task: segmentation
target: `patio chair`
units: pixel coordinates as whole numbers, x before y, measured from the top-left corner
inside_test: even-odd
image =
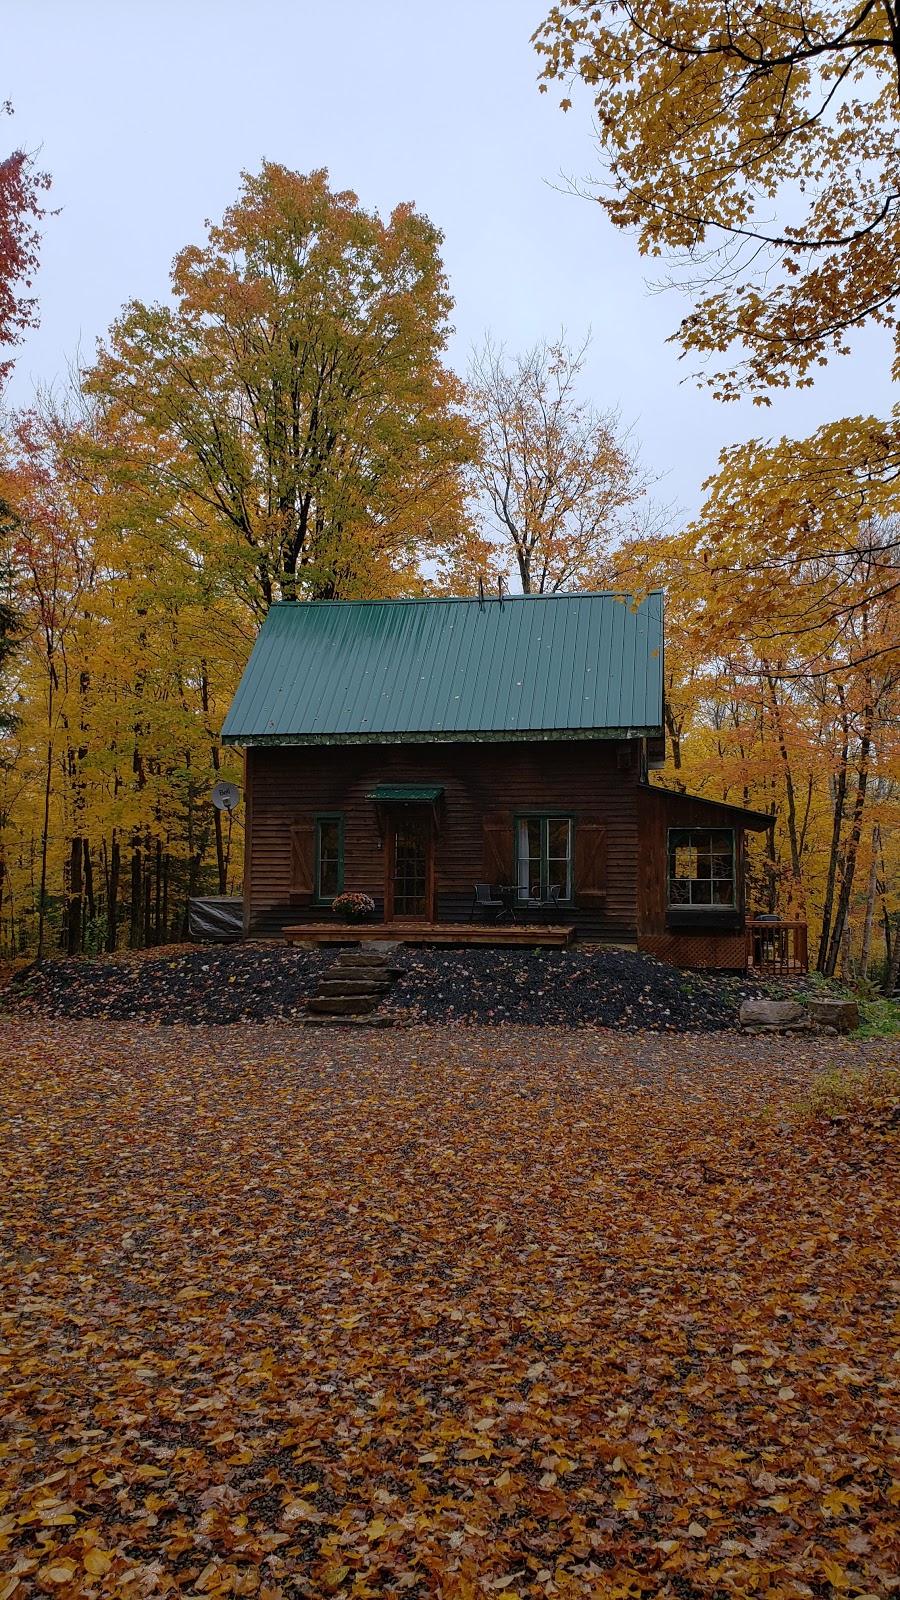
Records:
[[[475,883],[474,888],[474,894],[470,917],[470,923],[474,921],[476,911],[483,912],[485,920],[496,921],[498,917],[505,909],[505,904],[502,898],[495,897],[493,893],[493,886],[489,883]]]
[[[551,913],[550,921],[558,920],[559,912],[559,901],[564,888],[562,884],[549,885],[547,896],[540,901],[540,910],[543,921],[547,922],[547,912]]]
[[[520,898],[519,905],[524,909],[526,922],[530,912],[535,912],[539,915],[542,922],[546,923],[548,911],[556,915],[559,911],[559,900],[563,890],[563,885],[559,884],[549,885],[546,897],[542,896],[539,885],[532,887],[528,892],[527,896]]]

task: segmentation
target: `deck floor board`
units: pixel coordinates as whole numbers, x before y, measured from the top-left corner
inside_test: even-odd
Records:
[[[284,937],[288,943],[349,943],[375,941],[394,941],[411,944],[437,945],[548,946],[562,947],[572,943],[575,931],[572,925],[462,924],[409,923],[396,921],[389,923],[338,924],[334,922],[298,924],[284,929]]]

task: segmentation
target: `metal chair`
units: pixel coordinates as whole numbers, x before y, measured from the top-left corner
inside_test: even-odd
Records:
[[[474,894],[470,917],[470,923],[474,921],[476,911],[484,912],[485,920],[495,921],[505,908],[503,899],[495,897],[493,893],[493,886],[489,883],[475,883],[474,888]]]
[[[524,911],[526,923],[530,912],[536,912],[543,923],[547,923],[547,911],[552,912],[556,916],[560,913],[559,902],[564,886],[560,884],[549,885],[546,897],[541,895],[540,886],[533,886],[524,897],[520,895],[518,905]]]
[[[559,902],[564,886],[560,884],[549,885],[547,896],[540,900],[540,910],[543,922],[547,920],[546,914],[549,910],[553,915],[552,921],[559,913]]]

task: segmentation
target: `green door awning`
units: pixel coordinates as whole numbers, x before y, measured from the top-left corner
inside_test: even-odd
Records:
[[[432,803],[438,800],[443,793],[443,786],[405,785],[394,785],[387,784],[378,786],[367,794],[367,799],[380,803]]]

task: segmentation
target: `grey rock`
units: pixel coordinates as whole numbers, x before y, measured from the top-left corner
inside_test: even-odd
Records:
[[[750,1030],[783,1031],[801,1031],[809,1026],[808,1018],[802,1006],[793,1001],[776,1001],[760,999],[742,1001],[739,1014],[740,1027]]]
[[[859,1009],[855,1002],[832,999],[811,999],[808,1007],[811,1020],[820,1027],[832,1028],[841,1033],[848,1032],[857,1027],[860,1021]]]

